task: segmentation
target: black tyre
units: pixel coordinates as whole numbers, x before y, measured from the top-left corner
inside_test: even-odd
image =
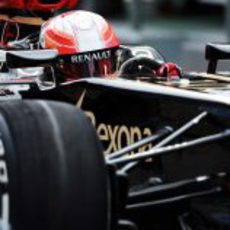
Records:
[[[90,230],[94,229],[103,230],[108,230],[109,196],[108,184],[105,166],[101,147],[94,130],[88,120],[81,111],[69,105],[54,102],[34,101],[13,101],[0,104],[0,130],[1,134],[0,143],[0,182],[1,196],[2,218],[0,224],[4,227],[0,228],[6,230],[8,221],[12,230]]]

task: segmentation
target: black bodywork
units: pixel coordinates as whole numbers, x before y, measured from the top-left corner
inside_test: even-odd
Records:
[[[214,45],[206,56],[212,62],[209,66],[209,74],[194,73],[184,74],[181,80],[176,82],[170,82],[160,79],[136,77],[132,81],[121,78],[110,80],[99,78],[87,78],[67,83],[63,83],[50,90],[40,90],[35,81],[27,82],[20,81],[13,84],[2,82],[2,90],[5,94],[7,89],[15,98],[15,91],[20,99],[49,99],[68,102],[83,109],[93,124],[104,147],[106,161],[108,165],[113,195],[114,229],[116,229],[119,221],[119,229],[167,229],[199,229],[197,225],[201,226],[211,222],[217,226],[224,223],[221,218],[212,219],[206,209],[211,210],[220,206],[219,210],[224,208],[226,216],[229,212],[228,204],[229,200],[229,167],[230,163],[229,150],[229,119],[230,115],[229,80],[227,75],[215,74],[215,69],[218,59],[229,58],[221,50]],[[152,137],[157,137],[127,152],[128,156],[110,157],[118,153],[127,146],[133,146],[141,140]],[[129,164],[136,160],[131,158],[153,150],[152,155],[138,160],[129,170],[124,170]],[[56,56],[52,53],[44,57],[32,58],[34,63],[50,62],[48,61]],[[21,56],[11,52],[7,56],[12,63]],[[122,219],[130,219],[133,223],[122,221]],[[27,63],[28,56],[24,55],[25,63]],[[25,88],[16,88],[24,84]],[[223,212],[218,212],[223,218]],[[228,221],[225,226],[230,227]],[[212,203],[217,205],[209,207]],[[170,141],[164,141],[170,137]],[[1,94],[4,100],[5,95]]]
[[[208,114],[202,120],[169,143],[171,145],[188,141],[226,131],[229,126],[229,100],[224,89],[221,90],[223,83],[211,82],[213,87],[216,83],[216,88],[211,87],[212,92],[223,91],[223,95],[202,92],[200,88],[201,80],[198,89],[178,89],[178,84],[174,87],[126,80],[107,80],[92,78],[60,86],[54,90],[41,92],[33,90],[22,93],[23,98],[45,98],[65,101],[83,109],[92,122],[103,145],[106,155],[116,152],[125,147],[133,144],[140,140],[156,134],[166,127],[171,127],[175,131],[182,127],[195,117],[205,112]],[[228,177],[230,160],[229,153],[229,141],[228,136],[226,138],[163,154],[143,161],[135,168],[118,176],[119,192],[118,202],[122,207],[119,211],[119,218],[130,219],[137,224],[140,229],[181,229],[179,218],[187,215],[193,203],[199,197],[212,200],[226,199]],[[155,146],[157,142],[153,142],[131,151],[131,154],[147,151]],[[120,170],[125,164],[118,164],[115,171]],[[195,179],[199,177],[209,177],[200,182]],[[127,197],[127,186],[129,192]],[[166,138],[162,136],[160,140]],[[204,80],[203,84],[207,84]]]

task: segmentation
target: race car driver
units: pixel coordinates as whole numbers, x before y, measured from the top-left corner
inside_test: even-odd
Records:
[[[119,76],[123,76],[134,77],[138,75],[147,75],[153,78],[157,76],[163,77],[167,80],[177,79],[181,74],[180,69],[173,63],[167,63],[163,62],[163,58],[159,58],[159,54],[155,49],[143,47],[135,47],[121,46],[118,38],[113,30],[111,25],[100,15],[91,12],[78,10],[65,13],[50,19],[42,26],[39,41],[42,48],[49,49],[56,49],[60,56],[59,60],[56,64],[60,81],[72,81],[81,78],[94,76],[95,77],[105,77],[113,78]]]

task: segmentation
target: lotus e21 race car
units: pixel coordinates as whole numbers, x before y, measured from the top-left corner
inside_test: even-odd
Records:
[[[165,63],[164,59],[154,48],[125,46],[119,48],[121,63],[117,77],[106,78],[100,77],[87,77],[62,81],[55,71],[57,64],[67,65],[68,60],[59,55],[56,50],[48,49],[23,50],[11,49],[0,51],[1,70],[0,77],[0,149],[0,202],[1,212],[0,225],[3,230],[48,230],[80,229],[121,230],[176,229],[180,230],[223,229],[230,229],[230,210],[229,203],[230,181],[229,172],[230,158],[229,154],[230,120],[230,79],[227,73],[217,73],[216,68],[219,60],[230,59],[229,44],[207,44],[206,49],[206,58],[209,62],[207,73],[181,73],[174,69],[170,75],[170,64],[164,77],[158,75],[158,71],[152,73],[148,69],[157,69]],[[72,61],[93,58],[91,52],[86,57],[75,56]],[[99,53],[94,58],[99,58],[107,53]],[[21,46],[25,42],[15,44]]]

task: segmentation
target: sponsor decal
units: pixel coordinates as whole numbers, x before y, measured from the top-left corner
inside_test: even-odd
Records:
[[[100,123],[96,128],[98,136],[104,145],[105,147],[105,154],[108,154],[117,151],[142,139],[146,137],[151,135],[151,129],[147,128],[142,129],[136,126],[133,126],[129,127],[125,125],[115,125],[113,126],[109,124]],[[145,151],[149,148],[151,148],[151,144],[138,149],[137,152],[140,152]],[[134,155],[135,152],[130,153]]]
[[[93,53],[86,53],[82,54],[74,55],[71,56],[71,63],[73,64],[77,64],[81,63],[88,62],[96,60],[96,61],[110,58],[111,56],[111,50],[107,50],[105,51],[100,51]]]
[[[58,59],[58,63],[61,65],[68,64],[87,64],[91,63],[95,61],[105,60],[109,60],[116,55],[117,49],[118,48],[113,48],[115,49],[107,49],[90,52],[86,52],[82,53],[74,54],[60,55]]]
[[[147,127],[143,128],[136,126],[128,126],[124,124],[107,124],[102,122],[98,124],[96,116],[92,111],[85,111],[86,116],[90,119],[92,123],[96,130],[98,136],[104,146],[105,150],[105,154],[109,154],[113,152],[117,151],[142,139],[152,135],[152,133],[151,129]],[[76,106],[82,109],[82,105],[85,97],[86,91],[84,91],[78,101]],[[154,146],[151,144],[144,146],[136,150],[138,152],[146,151]],[[135,152],[130,153],[135,155]]]

